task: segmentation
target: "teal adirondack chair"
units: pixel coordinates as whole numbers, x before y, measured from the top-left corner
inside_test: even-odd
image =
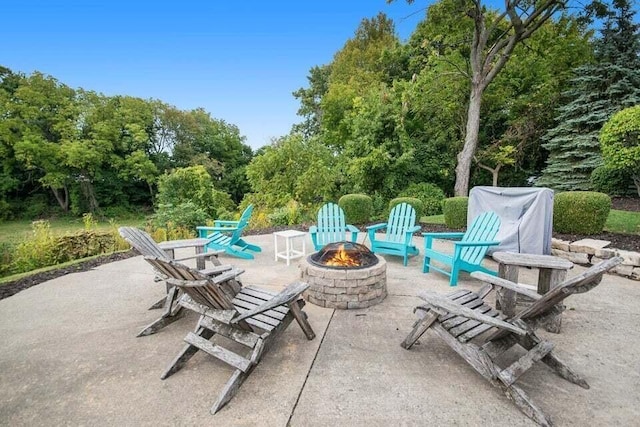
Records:
[[[431,268],[444,274],[450,276],[450,286],[456,286],[460,271],[473,272],[478,271],[493,275],[498,274],[482,266],[481,262],[490,246],[498,245],[500,241],[493,241],[498,232],[500,225],[500,219],[493,211],[487,211],[477,216],[469,228],[465,233],[460,232],[446,233],[423,233],[425,240],[425,254],[423,272],[428,273]],[[461,239],[454,243],[454,255],[448,255],[432,249],[433,239]],[[450,266],[450,272],[431,264],[431,259]]]
[[[404,266],[407,266],[408,260],[408,256],[419,255],[419,250],[412,243],[413,234],[422,228],[416,224],[416,214],[414,208],[410,205],[406,203],[402,203],[395,206],[391,211],[387,223],[382,223],[367,227],[368,234],[371,244],[371,250],[375,253],[379,253],[402,256]],[[376,235],[376,231],[386,229],[386,234],[381,238]]]
[[[325,203],[318,212],[317,226],[311,226],[309,230],[315,250],[318,251],[327,244],[342,241],[346,241],[346,234],[348,230],[351,234],[351,242],[356,242],[359,231],[355,226],[346,223],[344,212],[341,207],[334,203]]]
[[[247,226],[253,210],[253,205],[249,205],[245,210],[238,221],[214,220],[214,226],[197,226],[199,237],[208,239],[208,243],[204,246],[206,251],[224,250],[227,254],[245,259],[254,259],[254,255],[247,251],[261,252],[261,248],[256,245],[250,244],[241,238],[243,231]]]

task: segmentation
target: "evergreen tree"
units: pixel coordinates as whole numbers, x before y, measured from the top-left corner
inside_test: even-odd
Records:
[[[590,178],[591,172],[602,163],[598,136],[603,125],[613,114],[627,107],[640,104],[640,25],[633,23],[634,11],[629,0],[614,0],[611,8],[607,9],[600,39],[595,42],[594,51],[595,62],[576,69],[571,89],[564,94],[568,102],[558,109],[557,126],[547,132],[544,138],[547,142],[543,145],[549,152],[548,164],[536,185],[545,186],[560,190],[591,190]]]

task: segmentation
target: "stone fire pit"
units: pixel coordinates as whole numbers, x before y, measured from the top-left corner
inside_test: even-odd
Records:
[[[318,265],[312,261],[318,252],[303,259],[299,264],[302,280],[310,284],[309,290],[305,291],[304,296],[309,302],[322,307],[344,309],[352,309],[365,308],[380,303],[387,296],[386,281],[386,262],[383,258],[371,253],[370,256],[377,258],[377,264],[365,267],[340,268]]]

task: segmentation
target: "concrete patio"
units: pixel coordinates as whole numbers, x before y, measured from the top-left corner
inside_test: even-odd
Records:
[[[429,331],[410,352],[399,345],[411,328],[419,290],[430,289],[444,294],[451,290],[445,277],[437,273],[422,274],[420,257],[414,257],[405,268],[400,258],[387,256],[388,296],[381,304],[362,310],[332,310],[307,304],[306,310],[317,337],[309,342],[295,322],[285,331],[229,404],[213,417],[208,410],[233,370],[203,353],[197,355],[179,372],[163,382],[159,375],[183,345],[182,339],[194,326],[197,318],[191,313],[152,336],[135,338],[137,332],[160,315],[145,309],[164,294],[163,284],[153,282],[153,269],[139,256],[45,282],[0,302],[0,425],[23,426],[46,425],[120,425],[322,426],[457,425],[526,426],[535,424]],[[519,380],[530,397],[561,426],[640,425],[640,284],[608,274],[592,292],[568,298],[561,335],[546,334],[556,345],[557,354],[587,379],[592,389],[585,390],[564,380],[545,367],[535,366]],[[264,248],[252,262],[222,255],[220,260],[247,269],[241,277],[243,283],[278,289],[299,278],[297,263],[274,262],[273,235],[249,236],[247,240]],[[480,284],[463,274],[459,287],[477,289]],[[570,277],[585,270],[576,265],[569,273]],[[534,281],[533,272],[528,271],[522,281]],[[307,252],[312,245],[307,235]],[[423,239],[414,238],[419,248]]]

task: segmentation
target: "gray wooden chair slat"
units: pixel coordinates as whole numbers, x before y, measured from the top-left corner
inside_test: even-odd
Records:
[[[559,303],[572,294],[585,292],[598,285],[604,273],[622,262],[622,258],[616,257],[597,264],[581,274],[566,281],[537,299],[527,308],[510,318],[485,304],[478,305],[467,293],[454,293],[444,298],[428,291],[419,294],[427,303],[419,306],[415,310],[419,317],[412,330],[402,343],[402,347],[409,349],[430,328],[440,337],[473,368],[493,385],[501,389],[516,405],[520,410],[540,425],[548,426],[552,424],[550,419],[516,383],[517,379],[538,362],[544,363],[561,377],[584,388],[589,388],[587,382],[553,353],[554,344],[537,336],[536,330],[552,319]],[[517,284],[501,280],[492,280],[492,276],[479,272],[473,272],[472,277],[485,281],[486,285],[478,293],[479,297],[485,298],[493,288],[501,286],[517,291]],[[495,360],[515,357],[515,361],[505,368]],[[526,353],[508,351],[515,345],[522,347]]]
[[[180,301],[180,305],[201,315],[194,333],[190,332],[184,339],[187,344],[171,363],[160,378],[165,379],[181,369],[194,354],[201,350],[234,368],[234,372],[210,410],[213,414],[231,400],[243,382],[259,362],[276,337],[295,319],[309,340],[313,339],[315,335],[307,320],[307,315],[302,310],[304,303],[300,295],[309,285],[301,283],[293,283],[277,294],[255,288],[244,288],[234,279],[243,270],[235,269],[220,269],[218,276],[208,277],[193,269],[170,260],[155,258],[147,258],[149,262],[170,276],[169,283],[182,290],[185,294]],[[211,342],[210,340],[215,334],[219,334],[247,348],[246,354],[241,354],[224,346],[222,341]]]
[[[122,237],[144,256],[167,260],[171,259],[170,255],[144,231],[133,227],[120,227],[118,231]],[[178,291],[173,289],[167,284],[167,295],[164,300],[163,304],[164,308],[161,317],[143,328],[138,334],[139,337],[153,334],[161,329],[177,320],[181,317],[181,306],[177,303],[180,295]],[[202,246],[202,243],[197,239],[179,241],[178,247]],[[166,269],[156,264],[151,263],[158,274],[165,277],[170,277],[171,273],[167,272]],[[213,276],[220,273],[215,269],[202,269],[203,277]],[[204,264],[204,259],[201,254],[194,257],[200,259],[199,264]],[[157,308],[160,306],[157,302],[151,308]],[[207,256],[213,260],[214,254]],[[155,280],[164,280],[161,276]],[[171,255],[174,251],[169,251]],[[214,265],[218,262],[214,260]]]

